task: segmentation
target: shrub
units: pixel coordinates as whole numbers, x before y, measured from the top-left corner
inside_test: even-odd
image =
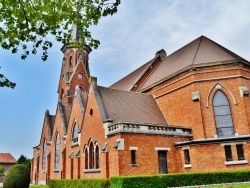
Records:
[[[3,186],[3,188],[27,188],[29,187],[30,179],[29,170],[26,165],[21,164],[17,164],[13,166],[8,170],[8,171],[4,179]]]
[[[66,180],[50,180],[49,183],[49,188],[110,188],[110,181],[107,179],[76,179],[72,180],[68,179]]]

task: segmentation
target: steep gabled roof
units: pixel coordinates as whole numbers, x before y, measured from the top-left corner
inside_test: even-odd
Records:
[[[45,122],[47,124],[48,132],[49,140],[53,139],[52,138],[52,136],[54,125],[55,117],[54,115],[50,115],[49,112],[49,110],[46,110],[44,120],[43,126],[45,126]]]
[[[218,62],[218,63],[235,60],[240,59],[244,59],[220,45],[204,36],[201,36],[178,50],[165,58],[163,60],[151,75],[147,79],[142,86],[141,89],[144,89],[151,86],[169,76],[185,68],[185,67],[202,65],[210,63],[214,63]]]
[[[111,120],[115,123],[121,122],[136,123],[162,125],[168,125],[164,117],[155,100],[152,95],[145,94],[119,90],[113,89],[97,86],[97,90],[99,97],[101,101],[97,103],[104,109],[98,109],[102,110],[105,115],[102,121]]]
[[[0,153],[0,164],[3,163],[17,163],[16,159],[9,153]]]
[[[130,91],[136,82],[142,77],[143,73],[145,73],[154,61],[153,60],[155,59],[152,59],[152,60],[143,65],[134,71],[117,82],[110,86],[110,88],[117,89],[121,90]]]

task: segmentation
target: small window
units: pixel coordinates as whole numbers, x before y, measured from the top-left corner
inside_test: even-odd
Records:
[[[75,122],[73,129],[72,136],[72,142],[74,143],[78,142],[78,126]]]
[[[190,154],[188,149],[184,149],[186,150],[183,150],[184,154],[185,164],[190,164]]]
[[[78,55],[78,61],[82,62],[83,60],[83,56],[80,52]]]
[[[226,161],[232,161],[232,154],[231,145],[225,145],[224,147],[225,151]]]
[[[80,91],[82,92],[83,90],[83,88],[81,84],[79,86]]]
[[[131,164],[133,165],[137,164],[136,161],[136,150],[131,150]]]
[[[238,160],[245,160],[244,155],[243,144],[237,144],[236,146],[237,152]]]
[[[90,112],[90,116],[94,115],[93,114],[93,109],[91,107]]]
[[[73,64],[73,57],[71,55],[69,61],[69,66],[72,66]]]

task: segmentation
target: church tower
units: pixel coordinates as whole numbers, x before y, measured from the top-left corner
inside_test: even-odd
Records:
[[[74,92],[77,87],[83,92],[88,92],[90,84],[89,83],[90,74],[89,69],[88,58],[90,51],[91,53],[91,48],[83,42],[84,46],[82,49],[78,47],[77,48],[76,42],[81,42],[79,38],[78,30],[78,26],[73,26],[72,29],[71,38],[70,42],[64,45],[61,49],[64,55],[63,59],[58,89],[58,99],[62,101],[63,104],[71,104],[73,98]]]

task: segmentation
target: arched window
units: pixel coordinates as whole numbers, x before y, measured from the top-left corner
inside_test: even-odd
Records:
[[[42,171],[45,171],[46,169],[46,165],[47,159],[46,161],[47,157],[47,146],[46,139],[44,139],[43,148],[42,163]]]
[[[78,142],[78,127],[77,123],[75,123],[73,129],[72,135],[72,139],[73,143]]]
[[[83,61],[83,57],[82,53],[79,53],[78,56],[78,61],[81,62]]]
[[[61,146],[60,136],[58,132],[57,132],[56,136],[55,145],[55,159],[54,168],[55,170],[59,170],[60,154],[59,156],[60,152],[60,144]]]
[[[84,151],[85,153],[85,170],[88,171],[88,169],[91,170],[95,170],[99,171],[100,170],[100,166],[99,147],[97,143],[98,142],[94,143],[92,142],[94,141],[90,141],[88,145],[87,144]]]
[[[232,119],[229,101],[228,100],[224,93],[219,90],[215,93],[213,100],[213,106],[215,119],[217,132],[218,137],[223,137],[234,136],[234,132]]]
[[[82,93],[83,89],[83,88],[81,84],[79,84],[79,88]]]

